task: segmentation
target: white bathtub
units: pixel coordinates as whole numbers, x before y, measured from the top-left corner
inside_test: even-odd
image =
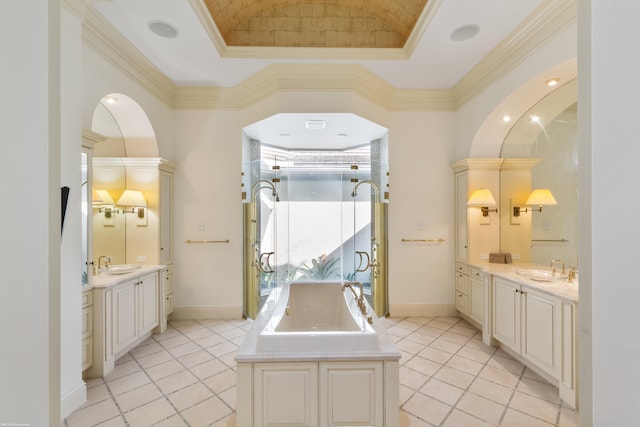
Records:
[[[334,352],[357,351],[373,352],[380,347],[375,329],[367,321],[367,317],[360,310],[353,294],[349,289],[342,291],[342,282],[296,282],[284,286],[276,297],[277,301],[271,315],[264,328],[257,337],[256,352],[272,352],[329,351]]]
[[[263,306],[235,357],[237,364],[237,426],[244,427],[285,425],[298,426],[327,426],[340,425],[376,427],[399,427],[399,360],[401,355],[367,303],[367,315],[362,314],[350,289],[342,291],[342,282],[295,282],[273,291]],[[366,319],[371,316],[371,325]]]

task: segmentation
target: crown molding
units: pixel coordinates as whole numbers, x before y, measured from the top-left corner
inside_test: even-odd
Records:
[[[413,53],[424,33],[430,24],[441,4],[444,0],[428,0],[420,15],[403,48],[405,52],[405,55],[408,59]]]
[[[455,85],[453,89],[456,99],[458,108],[487,88],[506,74],[546,42],[575,22],[577,18],[576,0],[547,0],[524,22],[511,33],[509,37],[498,45]]]
[[[241,109],[263,100],[275,94],[285,92],[353,92],[389,110],[420,111],[455,111],[455,100],[451,90],[424,90],[396,89],[361,65],[347,64],[273,64],[233,88],[193,87],[180,87],[176,89],[172,104],[175,109]]]
[[[92,7],[88,7],[85,12],[85,19],[83,23],[82,34],[84,41],[117,68],[133,80],[141,85],[165,103],[170,104],[171,96],[176,87],[171,80],[167,77],[149,61],[125,38]]]

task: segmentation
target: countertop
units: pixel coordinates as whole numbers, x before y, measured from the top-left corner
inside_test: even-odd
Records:
[[[537,264],[523,263],[504,264],[490,263],[482,263],[468,264],[472,267],[479,268],[482,272],[511,281],[530,288],[555,296],[573,303],[578,303],[579,286],[577,279],[570,283],[565,279],[549,282],[537,281],[529,279],[517,273],[518,270],[531,269],[551,271],[551,267]]]
[[[143,276],[147,274],[157,272],[166,266],[162,265],[149,265],[147,266],[141,266],[140,268],[128,273],[115,275],[99,274],[93,276],[92,287],[95,288],[108,288],[119,284],[135,278]]]

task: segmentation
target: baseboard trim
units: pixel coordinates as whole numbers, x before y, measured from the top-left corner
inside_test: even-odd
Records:
[[[83,380],[75,388],[61,397],[60,407],[60,411],[61,421],[67,417],[73,412],[86,402],[87,397],[86,384]]]
[[[458,317],[458,313],[454,305],[446,304],[390,304],[390,315],[393,317],[415,317],[438,316]]]
[[[175,307],[173,313],[169,316],[169,320],[193,320],[216,319],[238,319],[242,317],[242,306],[233,306],[231,307]]]

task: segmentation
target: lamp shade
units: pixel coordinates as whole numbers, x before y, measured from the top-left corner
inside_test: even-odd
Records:
[[[468,206],[495,206],[496,202],[492,194],[489,189],[476,189],[472,194],[468,201]]]
[[[549,189],[544,188],[540,189],[534,189],[529,196],[524,205],[536,205],[540,206],[547,205],[557,205],[556,201]]]
[[[125,190],[119,199],[117,205],[121,206],[142,207],[146,207],[147,203],[144,197],[140,191],[136,190]]]
[[[105,205],[110,206],[115,205],[115,202],[108,192],[107,190],[95,190],[94,192],[98,196],[98,200],[97,201],[95,197],[93,197],[93,204],[96,205]]]

